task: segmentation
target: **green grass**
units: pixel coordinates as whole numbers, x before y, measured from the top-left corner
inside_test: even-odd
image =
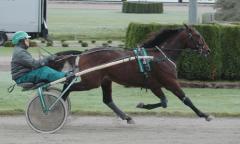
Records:
[[[138,88],[125,88],[122,86],[115,84],[113,86],[113,98],[117,105],[125,111],[131,114],[138,114],[142,115],[146,114],[161,115],[175,115],[179,116],[184,115],[193,116],[194,114],[192,111],[168,91],[164,90],[166,94],[169,101],[169,105],[167,109],[159,108],[151,111],[139,109],[135,108],[138,102],[150,103],[154,103],[159,102],[159,99],[153,96],[153,95],[150,91],[146,92]],[[240,116],[240,112],[239,108],[240,102],[240,89],[200,89],[184,88],[185,93],[189,96],[197,107],[203,111],[206,112],[212,113],[217,116]],[[28,101],[35,93],[35,91],[22,92],[20,87],[16,87],[12,93],[7,93],[7,89],[11,84],[10,72],[0,72],[1,77],[0,82],[0,114],[10,114],[23,113],[25,109],[26,105]],[[84,92],[74,92],[71,94],[72,110],[73,113],[88,114],[95,114],[106,115],[113,114],[109,108],[102,103],[102,97],[101,88],[96,89]]]
[[[130,14],[122,13],[121,10],[110,10],[88,9],[72,9],[66,8],[62,9],[50,8],[48,10],[48,25],[50,34],[55,38],[59,39],[64,38],[70,39],[87,38],[105,39],[109,38],[114,39],[121,39],[125,37],[126,29],[130,22],[151,23],[170,23],[181,24],[187,21],[187,13],[185,12],[170,10],[172,11],[165,10],[163,14]]]

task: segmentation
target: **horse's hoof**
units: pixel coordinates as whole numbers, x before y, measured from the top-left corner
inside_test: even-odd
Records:
[[[210,115],[205,118],[207,120],[205,121],[210,121],[214,119],[214,116]]]
[[[144,104],[145,103],[141,102],[135,107],[138,108],[143,108]]]
[[[135,121],[133,119],[129,119],[128,121],[127,119],[127,124],[135,124]]]
[[[167,103],[162,103],[162,108],[167,108]]]
[[[127,116],[126,119],[128,124],[135,124],[135,122],[131,117]]]

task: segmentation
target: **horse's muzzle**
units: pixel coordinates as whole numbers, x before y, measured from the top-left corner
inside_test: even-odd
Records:
[[[206,57],[210,54],[211,50],[210,52],[210,49],[206,49],[208,50],[203,50],[199,53],[202,55]]]

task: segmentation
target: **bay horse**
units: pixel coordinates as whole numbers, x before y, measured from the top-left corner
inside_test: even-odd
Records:
[[[182,101],[186,105],[192,109],[199,117],[203,117],[208,121],[212,120],[212,116],[199,110],[185,94],[181,88],[179,83],[177,80],[177,70],[175,64],[171,60],[166,57],[164,53],[173,60],[176,60],[184,49],[188,48],[201,54],[206,56],[210,53],[210,49],[204,39],[198,31],[191,27],[185,25],[185,27],[176,29],[165,29],[153,35],[139,46],[145,48],[149,56],[153,56],[155,58],[150,62],[151,70],[148,74],[147,80],[139,71],[137,61],[131,61],[126,63],[115,65],[111,67],[91,72],[81,76],[81,81],[73,84],[63,98],[66,99],[69,93],[73,91],[85,91],[100,87],[102,88],[103,98],[103,102],[119,116],[123,120],[127,120],[128,124],[134,123],[133,119],[116,106],[112,98],[112,81],[128,87],[138,87],[150,89],[154,95],[160,99],[160,102],[153,104],[147,104],[141,103],[136,106],[139,108],[148,109],[148,110],[160,107],[165,108],[167,107],[167,99],[161,88],[163,87],[170,91]],[[126,50],[102,48],[95,48],[82,53],[79,60],[78,67],[80,71],[96,66],[135,55],[132,50]]]

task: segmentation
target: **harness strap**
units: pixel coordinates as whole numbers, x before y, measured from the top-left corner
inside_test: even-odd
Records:
[[[150,60],[148,59],[137,59],[137,60],[139,67],[141,73],[148,74],[146,73],[151,71],[150,63]],[[148,56],[146,50],[143,48],[135,48],[133,51],[136,57],[139,56]]]
[[[140,72],[143,73],[144,78],[144,82],[146,89],[147,87],[147,81],[149,77],[148,72],[152,71],[151,70],[150,63],[150,59],[140,59],[136,58],[136,60],[137,60]],[[142,56],[148,56],[147,51],[146,52],[145,48],[135,48],[133,51],[135,55],[135,57]],[[146,90],[147,92],[147,89]]]
[[[149,72],[150,70],[151,72],[150,61],[149,59],[148,59],[143,59],[143,62],[145,70]],[[148,56],[147,51],[146,52],[145,48],[142,48],[143,56]]]
[[[141,61],[141,60],[136,58],[136,60],[137,60],[140,71],[141,72],[143,73],[144,71],[143,65]],[[140,54],[138,48],[135,48],[134,51],[135,57],[142,55]]]

